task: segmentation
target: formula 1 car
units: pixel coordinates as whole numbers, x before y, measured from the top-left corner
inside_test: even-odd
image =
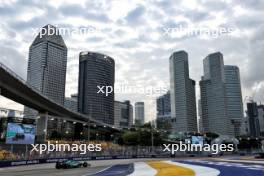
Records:
[[[22,133],[17,133],[12,139],[13,141],[24,140],[25,139],[25,135]]]
[[[56,169],[61,169],[76,168],[87,167],[91,165],[86,162],[81,162],[73,160],[65,160],[67,161],[56,162],[56,166],[55,164]]]

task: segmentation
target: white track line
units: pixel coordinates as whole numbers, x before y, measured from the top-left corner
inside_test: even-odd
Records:
[[[157,172],[157,171],[144,162],[135,162],[134,165],[134,172],[128,176],[155,176]]]
[[[221,158],[214,160],[215,161],[220,161],[229,162],[240,163],[244,163],[259,164],[264,164],[264,161],[252,160],[239,160],[225,159],[219,159]]]
[[[90,173],[82,175],[83,176],[88,176],[100,173],[106,170],[111,168],[112,167],[114,166],[110,166],[108,167],[103,169],[99,171],[94,173]]]
[[[178,165],[179,166],[188,168],[193,170],[196,174],[196,176],[218,176],[220,173],[220,171],[216,169],[208,167],[201,166],[190,164],[185,164],[177,162],[167,161],[163,161],[170,164]]]

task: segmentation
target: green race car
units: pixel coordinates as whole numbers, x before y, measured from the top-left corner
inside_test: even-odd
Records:
[[[56,166],[55,164],[56,169],[63,169],[74,168],[87,167],[91,165],[86,162],[81,162],[73,160],[65,160],[67,161],[56,162]]]

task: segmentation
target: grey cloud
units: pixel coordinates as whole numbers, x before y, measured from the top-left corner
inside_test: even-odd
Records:
[[[89,37],[85,40],[88,42],[102,42],[104,39],[105,38],[99,37]]]
[[[206,1],[202,1],[203,6],[207,9],[205,10],[212,11],[224,11],[230,8],[230,7],[226,2],[219,0],[215,1],[207,0]]]
[[[16,50],[12,48],[14,47],[8,47],[0,45],[0,49],[1,57],[0,61],[5,65],[11,69],[11,70],[15,70],[16,74],[17,74],[25,80],[26,78],[26,74],[27,66],[25,56],[24,56]]]
[[[263,11],[264,7],[264,1],[262,0],[235,0],[234,3],[234,4],[238,4],[244,7],[245,8],[255,10],[253,11],[258,10]]]
[[[264,71],[263,73],[264,58],[263,54],[264,38],[263,34],[264,32],[263,24],[262,26],[260,26],[253,36],[250,41],[249,53],[248,57],[249,55],[248,71],[246,77],[246,86],[249,87],[253,86],[254,84],[255,83],[259,81],[264,81]]]
[[[86,12],[84,8],[80,5],[76,4],[71,4],[73,5],[66,5],[59,8],[59,10],[63,15],[72,16],[80,16],[85,15]]]
[[[152,4],[156,6],[162,11],[166,14],[170,14],[168,15],[173,16],[176,14],[182,13],[183,11],[181,7],[178,5],[181,4],[182,0],[177,0],[177,2],[174,0],[165,0],[157,1],[153,0],[152,3]]]
[[[202,21],[208,20],[212,18],[212,16],[207,12],[203,11],[191,10],[192,11],[187,11],[182,14],[193,22],[196,23]]]
[[[264,19],[262,18],[256,18],[256,16],[246,15],[242,15],[244,16],[240,16],[236,18],[234,18],[233,22],[236,26],[237,27],[240,29],[250,29],[258,27],[259,25],[264,23]]]
[[[146,10],[144,6],[139,6],[137,7],[128,13],[126,17],[125,18],[126,22],[129,23],[136,23],[140,22],[141,19]]]
[[[91,7],[89,7],[85,8],[80,5],[74,4],[70,5],[65,5],[60,7],[58,11],[59,11],[65,16],[79,16],[85,18],[89,20],[93,20],[101,22],[106,22],[110,21],[110,20],[107,15],[104,14],[99,11],[95,12],[91,12]]]
[[[13,7],[11,6],[3,6],[1,7],[0,5],[0,15],[5,16],[13,16],[19,12]]]
[[[14,21],[10,23],[9,22],[10,27],[17,31],[31,30],[32,29],[43,27],[44,25],[49,23],[49,21],[44,19],[40,17],[36,17],[28,21]]]

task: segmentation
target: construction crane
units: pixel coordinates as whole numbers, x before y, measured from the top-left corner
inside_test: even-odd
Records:
[[[252,95],[250,96],[246,96],[244,99],[243,103],[244,103],[248,100],[251,102],[255,101],[254,100],[254,98],[257,92],[260,88],[261,87],[261,83],[262,82],[258,81],[257,80],[256,85],[255,87],[257,88],[253,89]]]

